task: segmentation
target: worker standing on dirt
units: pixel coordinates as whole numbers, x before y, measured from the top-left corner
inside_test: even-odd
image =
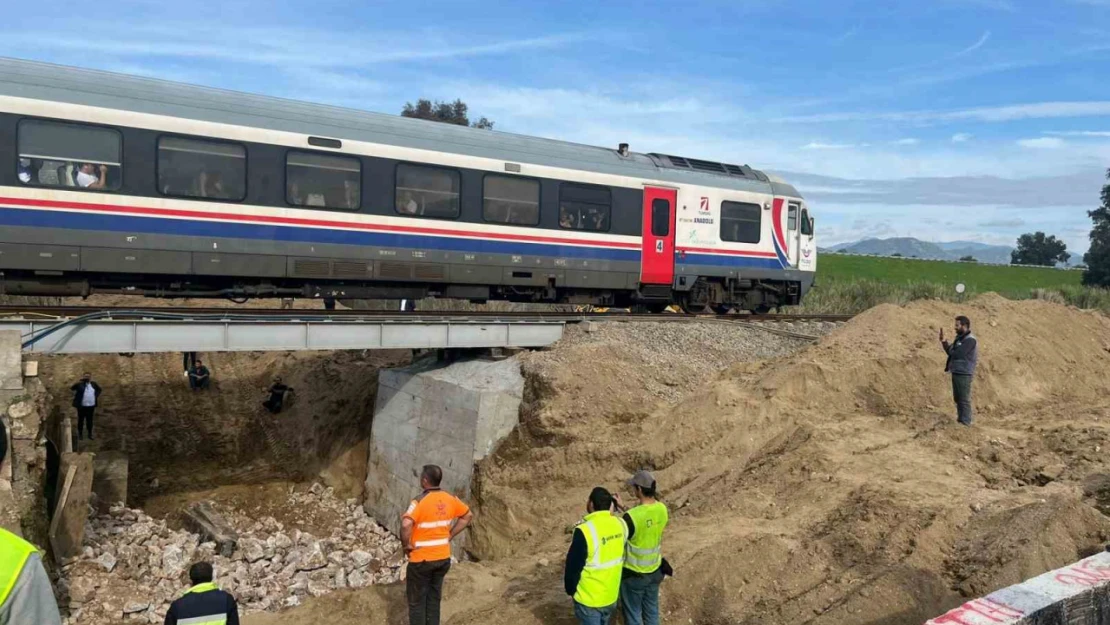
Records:
[[[239,615],[236,601],[232,595],[218,588],[214,582],[213,566],[207,562],[197,562],[190,568],[189,576],[193,586],[181,597],[172,603],[165,617],[164,625],[182,625],[187,624],[206,625],[210,624],[229,625],[239,625]]]
[[[616,607],[621,586],[621,570],[624,563],[625,547],[628,532],[623,519],[612,514],[614,501],[609,491],[601,487],[595,487],[588,498],[586,507],[587,513],[580,524],[575,528],[566,560],[564,579],[565,591],[574,598],[574,613],[580,625],[607,625]]]
[[[971,386],[978,358],[977,340],[971,333],[971,323],[969,318],[963,315],[955,317],[955,341],[950,344],[945,338],[943,328],[940,330],[939,337],[941,344],[948,356],[944,372],[951,373],[954,400],[957,407],[958,423],[967,426],[972,426]]]
[[[82,436],[82,431],[87,426],[89,440],[93,440],[93,418],[102,390],[100,386],[92,380],[91,373],[86,372],[80,381],[72,386],[70,390],[74,393],[72,405],[78,412],[78,441]]]
[[[21,625],[25,624],[48,625],[61,625],[61,619],[48,576],[43,566],[38,550],[30,543],[0,527],[0,625]],[[4,462],[7,453],[6,436],[2,422],[0,422],[0,465]]]
[[[620,599],[625,625],[659,625],[659,588],[664,576],[664,570],[661,546],[663,532],[670,520],[666,505],[657,500],[656,481],[649,472],[642,470],[634,474],[627,483],[640,503],[625,512],[622,517],[627,527],[627,539],[624,565],[620,586]],[[614,494],[617,512],[623,511],[623,506],[618,495]]]
[[[443,582],[451,564],[451,552],[450,541],[466,529],[472,518],[470,508],[459,499],[441,489],[442,469],[435,465],[425,465],[422,469],[420,481],[423,492],[411,502],[406,512],[402,515],[401,540],[409,560],[406,571],[406,589],[410,625],[439,625]]]

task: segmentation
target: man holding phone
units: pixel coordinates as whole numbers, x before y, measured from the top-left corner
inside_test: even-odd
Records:
[[[956,336],[954,342],[950,343],[945,339],[943,328],[939,331],[939,339],[943,348],[948,356],[945,369],[945,373],[950,373],[952,378],[953,396],[957,407],[958,423],[967,426],[972,426],[971,386],[978,358],[977,340],[971,333],[971,323],[968,317],[962,315],[955,318],[955,330]]]

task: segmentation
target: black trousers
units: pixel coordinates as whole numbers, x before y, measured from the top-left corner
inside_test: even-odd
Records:
[[[957,415],[959,423],[970,426],[972,423],[972,406],[971,401],[973,376],[968,375],[952,374],[953,395],[957,408]]]
[[[78,417],[78,434],[80,439],[83,428],[87,426],[88,437],[92,438],[93,428],[93,421],[95,409],[95,405],[90,407],[77,407]]]
[[[196,352],[183,352],[183,371],[188,372],[195,368],[196,356]]]
[[[414,563],[410,562],[407,566],[406,579],[406,592],[409,609],[409,625],[440,625],[440,610],[443,582],[451,564],[450,559],[443,560]]]

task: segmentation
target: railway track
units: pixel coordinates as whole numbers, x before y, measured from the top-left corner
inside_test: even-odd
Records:
[[[783,323],[794,322],[843,322],[850,319],[852,315],[783,314],[729,314],[725,315],[674,313],[647,314],[619,312],[560,312],[428,311],[407,312],[393,311],[373,311],[350,309],[276,309],[163,307],[32,306],[4,305],[0,307],[0,317],[17,317],[42,319],[57,318],[72,318],[95,314],[102,318],[179,317],[183,319],[203,318],[208,320],[217,319],[292,319],[365,318],[369,320],[424,321],[456,320],[460,322],[480,322],[484,320],[559,321],[574,323],[584,321],[673,322],[713,320],[746,323],[769,322]]]

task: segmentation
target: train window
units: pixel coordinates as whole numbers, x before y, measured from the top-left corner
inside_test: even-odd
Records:
[[[528,225],[538,225],[540,215],[540,183],[536,180],[510,176],[486,175],[483,182],[483,220],[496,223]]]
[[[157,182],[159,190],[164,195],[172,196],[237,201],[244,200],[246,192],[246,150],[244,146],[226,142],[176,137],[160,137],[158,141]]]
[[[792,203],[788,205],[788,230],[792,231],[796,230],[798,226],[797,222],[799,206],[800,205]]]
[[[458,218],[460,211],[460,174],[456,171],[442,168],[408,164],[398,164],[396,172],[395,208],[398,214],[438,218]]]
[[[295,206],[349,210],[358,210],[361,204],[361,163],[360,159],[327,154],[291,151],[286,156],[286,198],[288,203]]]
[[[569,183],[562,183],[560,187],[560,202],[559,223],[561,228],[568,229],[600,231],[608,231],[610,227],[611,207],[611,191],[606,187],[592,186]]]
[[[651,235],[657,237],[664,237],[669,235],[670,231],[670,202],[662,198],[657,198],[652,201],[651,220]]]
[[[720,237],[722,241],[744,243],[758,243],[761,238],[761,207],[756,204],[738,202],[724,201],[721,205]]]
[[[107,191],[119,190],[122,175],[121,164],[122,139],[120,133],[108,128],[40,120],[22,120],[18,127],[18,177],[23,184]]]
[[[807,236],[812,236],[814,232],[813,224],[806,209],[801,210],[801,234]]]

